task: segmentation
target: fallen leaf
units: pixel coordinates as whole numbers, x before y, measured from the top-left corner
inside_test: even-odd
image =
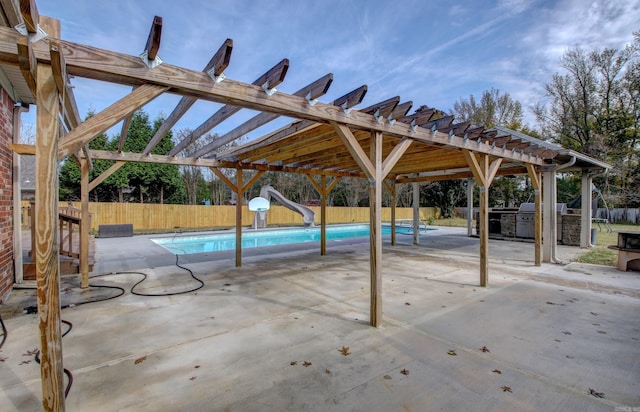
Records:
[[[605,396],[606,395],[602,392],[598,392],[591,388],[589,388],[589,394],[595,397],[600,398],[604,398]]]
[[[485,352],[490,352],[490,351],[486,346],[482,346],[484,347],[480,348],[481,351],[487,353]]]
[[[0,362],[4,362],[7,358],[3,357],[0,357]]]
[[[408,306],[412,304],[408,302],[405,302],[406,303],[404,304]]]
[[[549,301],[547,301],[546,304],[551,305],[558,305],[556,303]]]
[[[448,294],[453,294],[453,292],[449,291]]]
[[[303,364],[303,366],[307,367],[312,365],[312,363],[307,361],[304,361]]]
[[[194,368],[196,368],[196,369],[201,367],[199,366],[201,365],[195,365]]]
[[[297,361],[292,361],[291,360],[290,365],[293,366],[297,365]]]
[[[21,355],[24,356],[29,356],[29,357],[37,355],[39,352],[39,350],[37,348],[33,350],[28,350],[27,353]]]
[[[408,376],[410,372],[408,371],[410,370],[404,369],[400,371],[400,373],[406,376],[407,374]]]
[[[598,316],[598,313],[592,312],[589,313],[595,316]]]
[[[325,370],[326,375],[327,374],[331,374],[331,372],[327,367]]]
[[[349,351],[349,347],[344,346],[340,349],[337,350],[344,356],[347,356],[351,354]]]
[[[572,333],[568,331],[563,331],[562,333],[566,335],[572,335]]]
[[[196,379],[196,376],[193,376],[188,379],[192,381]]]
[[[449,350],[448,353],[448,355],[453,356],[457,356],[456,350]]]
[[[135,360],[134,363],[136,365],[137,365],[143,362],[147,359],[147,356],[146,355],[142,357]]]
[[[603,334],[607,334],[607,332],[603,331],[597,331],[597,333]]]
[[[503,373],[499,370],[497,369],[494,369],[492,372],[494,373],[501,374]]]
[[[502,392],[508,392],[512,393],[512,391],[510,387],[508,386],[503,386],[500,388],[504,391]]]
[[[389,375],[384,375],[383,378],[387,380],[389,380],[393,378]]]
[[[20,365],[27,364],[31,363],[31,361],[29,360],[23,360],[20,364]]]

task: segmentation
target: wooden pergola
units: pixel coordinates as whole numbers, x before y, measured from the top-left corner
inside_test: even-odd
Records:
[[[5,16],[12,16],[7,27],[0,27],[0,62],[5,71],[22,75],[17,81],[26,84],[37,110],[37,133],[35,146],[13,144],[15,153],[36,155],[36,250],[37,282],[41,340],[41,368],[44,410],[64,409],[57,230],[58,202],[57,164],[71,155],[81,167],[81,200],[84,219],[88,216],[89,192],[126,162],[150,162],[209,167],[240,196],[266,171],[292,172],[307,175],[321,197],[321,253],[325,254],[326,197],[341,177],[350,176],[368,179],[370,183],[370,325],[378,327],[382,320],[382,255],[381,224],[382,190],[387,186],[395,199],[395,184],[464,178],[473,178],[480,189],[480,239],[479,284],[487,287],[489,274],[488,257],[488,189],[496,175],[528,174],[535,190],[535,264],[540,266],[542,240],[541,173],[559,153],[556,146],[504,130],[489,130],[456,120],[437,109],[421,106],[410,114],[413,103],[394,97],[362,109],[355,108],[363,99],[368,86],[360,87],[329,103],[318,101],[327,91],[333,79],[333,74],[327,74],[291,95],[277,91],[276,87],[284,81],[290,63],[286,58],[250,84],[226,78],[223,71],[231,63],[233,41],[226,39],[202,71],[162,63],[158,57],[163,19],[155,17],[142,56],[134,56],[61,40],[59,21],[38,14],[34,0],[21,0],[18,11],[11,0],[0,0]],[[141,154],[121,151],[134,112],[163,93],[177,94],[183,97]],[[82,122],[79,116],[70,82],[70,75],[131,86],[131,92],[105,109]],[[223,105],[165,156],[150,154],[156,145],[198,99]],[[259,114],[188,157],[179,154],[199,138],[242,109],[256,110]],[[218,148],[245,135],[281,116],[293,119],[291,124],[226,152],[214,153]],[[96,137],[122,121],[119,149],[112,152],[89,150],[86,146]],[[83,288],[88,286],[88,226],[84,225],[81,235],[81,267]],[[114,160],[113,166],[90,183],[89,174],[93,159]],[[235,183],[220,172],[221,168],[259,171],[249,182],[243,182],[240,172]],[[237,202],[236,237],[241,238],[242,202]],[[241,242],[237,240],[236,265],[241,266]],[[21,23],[20,31],[12,27]]]

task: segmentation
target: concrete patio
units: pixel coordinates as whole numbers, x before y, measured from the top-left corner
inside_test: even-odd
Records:
[[[181,411],[418,411],[507,410],[530,411],[640,411],[640,274],[603,266],[579,264],[533,266],[533,244],[490,240],[489,288],[478,288],[478,239],[466,237],[466,229],[441,228],[421,237],[421,245],[411,245],[411,237],[399,237],[399,244],[392,247],[386,238],[383,250],[383,327],[369,327],[369,257],[367,240],[328,242],[328,254],[320,257],[318,244],[243,251],[243,266],[235,269],[233,255],[226,252],[181,256],[179,261],[206,284],[201,290],[182,295],[149,298],[130,294],[130,287],[143,277],[138,274],[118,274],[91,279],[92,284],[121,286],[128,292],[116,299],[64,308],[61,317],[74,325],[63,341],[64,366],[73,372],[74,381],[66,401],[68,411]],[[0,311],[9,334],[0,354],[0,402],[3,412],[41,410],[40,369],[32,356],[39,344],[38,315],[21,313],[36,302],[34,289],[15,290]],[[135,291],[146,293],[176,292],[199,286],[185,270],[174,265],[176,257],[150,241],[148,235],[129,238],[97,239],[94,275],[137,270],[149,276]],[[62,306],[115,295],[117,290],[95,288],[82,292],[77,277],[65,277],[62,286]],[[567,262],[582,250],[559,246],[558,256]]]

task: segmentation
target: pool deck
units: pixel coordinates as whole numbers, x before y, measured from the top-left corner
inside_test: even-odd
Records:
[[[69,411],[155,410],[170,411],[393,411],[483,411],[506,410],[531,411],[640,411],[640,274],[597,265],[577,264],[533,266],[533,244],[490,240],[489,288],[478,287],[478,239],[466,237],[466,229],[442,228],[422,236],[420,245],[411,245],[411,236],[399,236],[397,246],[391,246],[386,237],[383,248],[383,327],[369,327],[369,266],[368,239],[329,242],[327,256],[319,256],[319,243],[244,250],[242,268],[234,268],[234,251],[182,256],[179,261],[206,283],[202,289],[183,295],[147,298],[127,292],[141,275],[125,274],[94,278],[91,283],[126,287],[127,293],[120,298],[63,309],[62,318],[73,323],[73,330],[63,340],[64,364],[75,376],[66,405]],[[36,314],[22,314],[22,308],[35,303],[34,290],[15,290],[0,311],[8,330],[7,340],[0,353],[0,402],[3,411],[41,410],[39,368],[30,354],[39,344],[38,323]],[[197,286],[186,271],[175,266],[175,256],[149,240],[150,235],[130,238],[96,239],[96,264],[93,275],[138,270],[150,276],[138,289],[146,293],[173,292]],[[62,305],[108,296],[113,290],[79,290],[77,277],[63,278]],[[582,250],[572,247],[559,247],[558,256],[567,262]]]

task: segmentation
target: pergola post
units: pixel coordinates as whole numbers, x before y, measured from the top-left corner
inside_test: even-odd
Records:
[[[81,278],[81,288],[88,288],[89,284],[89,233],[90,229],[89,212],[89,172],[90,164],[87,158],[82,158],[80,161],[81,177],[81,217],[79,231],[80,231],[79,254],[79,258]],[[73,236],[70,232],[69,237]]]
[[[489,240],[488,197],[488,190],[502,162],[502,158],[496,158],[490,163],[489,155],[480,154],[478,159],[474,153],[467,150],[463,150],[464,155],[478,185],[480,193],[479,205],[480,241],[480,286],[486,287],[488,283],[488,248]]]
[[[412,182],[412,193],[413,199],[412,197],[413,217],[413,244],[416,245],[420,244],[419,237],[419,229],[420,219],[419,208],[420,204],[419,183],[417,182]]]
[[[36,203],[35,254],[39,320],[42,398],[43,409],[49,411],[60,411],[65,409],[63,377],[64,378],[61,334],[60,301],[59,239],[56,225],[58,218],[58,177],[57,173],[58,157],[59,112],[58,93],[51,66],[39,62],[37,69],[36,155]]]
[[[321,178],[321,211],[320,215],[321,219],[321,254],[322,256],[326,255],[326,199],[327,195],[326,182],[326,175],[322,175]]]
[[[474,201],[473,197],[474,183],[473,178],[467,178],[467,234],[469,237],[473,235],[473,215]]]
[[[543,180],[543,215],[542,219],[543,227],[543,252],[542,261],[548,263],[555,263],[555,254],[557,238],[556,213],[556,174],[554,170],[546,170],[542,172]]]
[[[16,284],[20,284],[23,282],[22,229],[22,211],[21,174],[21,155],[14,151],[12,155],[13,171],[13,176],[12,180],[13,186],[13,220],[14,224],[13,237],[13,243],[14,275]],[[22,106],[16,106],[13,110],[13,143],[20,144],[21,117],[21,113],[28,110]]]
[[[382,202],[382,133],[378,132],[372,132],[371,141],[371,162],[374,167],[374,177],[370,178],[370,257],[371,292],[370,321],[371,326],[378,327],[381,325],[382,317],[382,228],[381,222]]]
[[[243,189],[242,174],[242,169],[237,168],[236,171],[236,192],[237,196],[236,203],[236,238],[235,261],[235,267],[241,267],[242,261],[242,243],[241,245],[242,237],[242,206]]]
[[[534,205],[535,203],[534,215],[535,235],[534,233],[535,243],[535,252],[534,263],[537,267],[541,265],[542,229],[542,205],[541,188],[542,178],[539,172],[535,166],[527,164],[527,169],[534,191]]]
[[[582,170],[581,183],[581,223],[580,248],[589,248],[594,246],[591,243],[592,204],[592,176],[590,175],[588,170]]]
[[[388,185],[390,190],[391,196],[391,245],[396,246],[396,214],[397,192],[397,186],[395,180],[390,184]]]

